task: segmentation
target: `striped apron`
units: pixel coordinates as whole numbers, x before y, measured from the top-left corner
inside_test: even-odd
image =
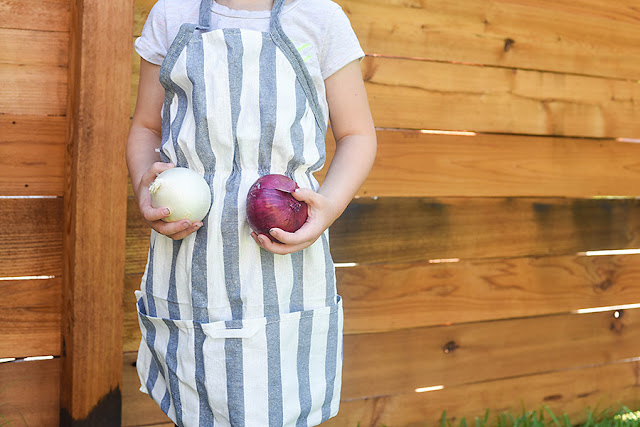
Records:
[[[341,298],[336,293],[334,267],[329,250],[328,231],[308,248],[289,255],[276,255],[260,248],[251,237],[246,217],[246,196],[251,185],[260,176],[271,173],[286,174],[304,188],[319,189],[312,173],[322,168],[325,161],[325,138],[327,123],[323,113],[324,91],[318,91],[298,47],[284,33],[278,19],[284,0],[275,0],[269,32],[234,29],[209,30],[211,0],[202,0],[199,24],[183,24],[161,67],[160,79],[166,93],[162,114],[162,160],[200,173],[210,185],[212,205],[201,229],[178,242],[152,231],[148,261],[139,291],[135,291],[142,338],[136,364],[142,387],[177,426],[314,426],[337,414],[341,387],[343,315]]]

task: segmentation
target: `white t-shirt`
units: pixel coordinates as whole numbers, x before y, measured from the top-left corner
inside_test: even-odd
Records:
[[[295,0],[284,5],[279,17],[284,31],[297,47],[312,45],[312,52],[316,53],[322,79],[325,79],[349,63],[365,55],[345,13],[339,5],[330,0]],[[183,23],[198,23],[200,0],[158,0],[151,10],[140,37],[135,40],[135,49],[142,58],[154,64],[161,65],[172,42]],[[212,1],[211,29],[230,28],[237,28],[267,32],[269,28],[271,10],[258,11],[234,10]]]

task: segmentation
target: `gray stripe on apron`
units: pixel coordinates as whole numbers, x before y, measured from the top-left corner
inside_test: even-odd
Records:
[[[169,281],[169,285],[167,298],[167,302],[169,314],[169,318],[172,320],[176,320],[180,319],[180,309],[178,301],[177,292],[176,277],[177,258],[182,244],[182,240],[173,240],[172,262]]]
[[[175,44],[175,50],[169,52],[165,58],[161,67],[159,78],[162,85],[168,93],[166,93],[165,102],[165,117],[169,117],[170,105],[171,101],[176,94],[178,98],[178,110],[175,118],[171,125],[171,132],[176,159],[176,166],[183,167],[188,167],[188,162],[178,143],[178,134],[182,126],[183,121],[187,111],[188,101],[186,94],[171,78],[171,72],[180,54],[184,47],[188,42],[195,28],[194,24],[183,24],[180,29],[178,35],[172,44],[172,49]],[[167,98],[170,102],[167,106]]]
[[[166,383],[166,374],[161,368],[161,364],[157,353],[154,348],[154,344],[156,333],[156,329],[152,322],[144,316],[139,317],[147,332],[147,346],[153,358],[153,362],[151,366],[156,368],[156,380],[153,381],[154,384],[150,388],[148,387],[149,381],[147,381],[147,386],[149,395],[152,396],[153,387],[157,378],[157,371],[161,374]],[[164,413],[168,413],[170,406],[170,399],[169,390],[165,388],[165,393],[161,402],[160,406]],[[140,299],[138,303],[138,310],[144,315],[146,314],[142,299]],[[151,376],[151,371],[148,375]]]
[[[192,99],[195,126],[195,144],[196,152],[205,170],[204,178],[208,183],[213,201],[212,181],[215,169],[215,157],[212,151],[208,131],[205,78],[204,80],[204,53],[202,35],[198,33],[187,46],[187,74],[193,86]],[[208,308],[207,275],[207,232],[208,214],[203,220],[203,225],[196,233],[192,261],[192,297],[193,319],[198,322],[209,322]],[[199,425],[214,426],[214,415],[209,403],[208,392],[206,386],[206,372],[204,364],[204,354],[203,347],[206,336],[203,331],[200,323],[194,323],[195,375],[196,386],[199,398]]]
[[[162,147],[168,142],[170,134],[179,130],[186,111],[186,104],[181,103],[186,100],[186,96],[180,100],[180,94],[184,95],[184,91],[175,84],[171,79],[171,72],[182,50],[190,38],[195,28],[194,24],[183,24],[180,29],[169,50],[163,61],[160,71],[159,80],[165,90],[165,96],[163,108],[162,135]],[[172,125],[170,121],[170,106],[177,93],[178,93],[180,105],[183,105],[182,117],[179,121],[179,126],[175,127],[174,125],[180,116],[180,106],[178,114]],[[177,163],[181,166],[186,166],[187,161],[179,146],[176,151]],[[161,150],[161,160],[166,163],[172,160]],[[173,134],[174,146],[177,146],[177,136]]]
[[[299,320],[297,358],[297,373],[298,377],[300,413],[296,422],[297,426],[307,426],[307,419],[312,406],[309,373],[309,364],[311,345],[312,318],[303,316]],[[306,109],[306,98],[304,92],[296,78],[295,90],[296,96],[296,116],[290,130],[294,152],[294,156],[290,159],[287,169],[287,175],[292,178],[295,171],[304,161],[304,133],[301,123],[302,118]],[[304,251],[296,251],[291,256],[293,275],[293,286],[290,303],[290,311],[304,311]]]
[[[204,363],[204,357],[203,344],[206,338],[205,334],[200,323],[194,323],[194,332],[195,368],[195,375],[196,387],[199,398],[199,425],[204,426],[215,426],[214,417],[212,409],[209,403],[209,399],[206,384],[206,373]]]
[[[276,46],[268,35],[264,33],[262,35],[262,44],[259,61],[259,102],[261,131],[259,147],[258,166],[258,174],[262,176],[270,173],[271,157],[275,131],[277,101],[276,76]]]
[[[227,46],[227,52],[232,133],[234,144],[234,152],[233,167],[226,184],[226,191],[223,208],[221,229],[223,245],[223,254],[226,286],[233,319],[241,322],[243,312],[242,307],[240,276],[238,260],[239,260],[238,199],[238,190],[241,174],[240,156],[237,135],[237,125],[240,112],[240,102],[242,87],[242,64],[243,48],[240,31],[232,29],[224,29],[223,32]],[[225,343],[225,348],[227,379],[227,392],[229,407],[229,418],[232,426],[241,427],[245,425],[244,394],[243,350],[241,338],[226,338]]]
[[[149,327],[145,322],[145,327],[147,331],[146,340],[151,351],[154,361],[150,368],[146,383],[147,390],[151,393],[156,383],[159,371],[159,366],[156,361],[157,356],[153,350],[156,333],[155,326],[149,322]],[[149,253],[149,257],[147,269],[147,273],[145,285],[145,290],[148,309],[147,312],[150,316],[157,317],[155,304],[155,300],[153,296],[153,262],[154,248],[152,244]],[[139,303],[143,303],[141,299]]]
[[[311,108],[314,113],[317,125],[322,129],[324,134],[326,131],[326,126],[323,114],[317,96],[317,91],[303,59],[295,46],[288,37],[281,26],[280,19],[280,11],[284,4],[284,0],[275,0],[271,14],[270,29],[270,33],[272,38],[276,44],[282,51],[289,61],[297,76],[307,97]]]
[[[318,191],[311,177],[311,173],[318,170],[322,167],[326,160],[326,132],[324,132],[316,124],[315,142],[318,152],[320,156],[317,162],[309,167],[306,172],[306,175],[309,182],[314,191]]]
[[[167,373],[170,392],[175,407],[177,420],[177,425],[181,426],[182,420],[179,385],[176,373],[178,340],[179,336],[177,327],[171,322],[166,319],[162,319],[168,328],[170,333],[165,356],[168,371]],[[176,270],[177,258],[183,240],[173,241],[172,264],[169,282],[168,296],[167,296],[169,316],[170,320],[175,320],[180,319],[180,309],[177,300]]]
[[[332,310],[330,314],[329,325],[327,336],[327,346],[325,364],[325,370],[326,386],[325,399],[322,409],[322,421],[329,419],[331,411],[331,401],[334,394],[335,381],[337,369],[337,363],[338,329],[338,310]],[[325,255],[326,302],[325,305],[335,305],[336,299],[334,288],[335,281],[333,264],[329,248],[329,244],[327,234],[323,233],[321,237]]]
[[[169,341],[166,354],[166,361],[168,372],[170,393],[173,401],[176,415],[176,424],[181,427],[183,426],[182,415],[181,399],[179,387],[179,381],[176,374],[177,370],[177,352],[179,331],[177,326],[169,320],[163,319],[170,332]]]
[[[271,173],[271,160],[275,131],[277,100],[276,77],[276,46],[268,35],[263,33],[263,38],[259,61],[259,99],[261,130],[259,149],[259,175],[265,175]],[[280,326],[278,322],[268,322],[266,326],[268,395],[269,427],[283,426],[282,388],[280,342]],[[269,319],[278,318],[280,313],[278,292],[275,275],[274,254],[261,248],[260,252],[263,281],[263,293],[264,315]]]
[[[294,154],[288,163],[287,168],[286,175],[293,179],[295,172],[300,165],[304,163],[304,135],[301,123],[302,118],[306,109],[306,97],[298,80],[296,79],[295,87],[296,101],[296,115],[290,130],[290,136],[292,143]]]
[[[309,316],[302,316],[299,321],[298,353],[297,356],[297,369],[299,388],[299,393],[300,413],[296,423],[296,427],[307,427],[308,423],[308,416],[311,410],[312,404],[310,381],[309,377],[312,327],[313,325],[313,318]]]

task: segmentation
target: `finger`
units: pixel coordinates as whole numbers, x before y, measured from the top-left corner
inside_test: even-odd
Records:
[[[175,165],[171,163],[155,162],[145,173],[143,176],[143,183],[148,186],[160,173],[168,169],[175,167]]]
[[[195,223],[191,225],[191,226],[184,230],[174,234],[167,236],[175,240],[180,240],[197,231],[202,227],[202,223]]]
[[[292,245],[298,245],[310,241],[315,240],[314,238],[316,233],[313,226],[306,222],[300,229],[293,233],[285,231],[279,228],[272,228],[269,233],[272,237],[285,244]]]
[[[157,221],[150,223],[153,229],[162,234],[169,237],[185,231],[189,229],[193,225],[191,221],[187,220],[180,220],[182,221],[169,222]]]
[[[167,217],[170,215],[170,211],[167,207],[154,208],[150,205],[142,207],[142,214],[145,219],[150,222],[157,221]]]
[[[261,233],[257,238],[260,246],[264,249],[270,252],[277,254],[283,255],[298,251],[304,248],[309,245],[303,244],[295,245],[291,245],[275,242],[274,242],[267,236]]]
[[[310,189],[306,188],[299,188],[292,192],[293,197],[299,201],[303,201],[307,203],[312,203],[316,201],[318,196],[318,193]]]

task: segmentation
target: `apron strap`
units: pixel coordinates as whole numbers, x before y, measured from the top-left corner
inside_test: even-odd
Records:
[[[274,4],[272,9],[270,25],[270,34],[274,42],[280,49],[289,61],[296,74],[316,119],[317,124],[323,133],[326,133],[326,124],[318,98],[316,88],[312,78],[300,53],[284,31],[280,22],[280,13],[284,4],[285,0],[274,0]]]
[[[198,30],[205,30],[209,29],[210,25],[211,17],[211,0],[202,0],[200,5],[199,16],[199,23]]]

